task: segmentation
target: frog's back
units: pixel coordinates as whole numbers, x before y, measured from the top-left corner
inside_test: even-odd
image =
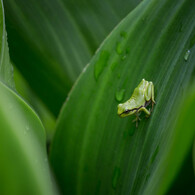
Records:
[[[134,102],[134,103],[137,108],[141,106],[144,106],[145,104],[145,91],[147,84],[148,86],[148,81],[147,81],[144,79],[143,79],[134,91],[131,98]]]

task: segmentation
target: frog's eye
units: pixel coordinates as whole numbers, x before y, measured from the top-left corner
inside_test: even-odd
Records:
[[[124,104],[118,104],[118,108],[121,108],[123,105]]]
[[[127,109],[122,113],[127,114],[131,111],[128,109]]]

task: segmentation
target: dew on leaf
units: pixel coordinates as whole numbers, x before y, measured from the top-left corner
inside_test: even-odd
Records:
[[[184,56],[184,60],[187,61],[189,57],[190,53],[190,50],[187,50]]]
[[[127,38],[127,32],[123,31],[121,31],[120,36],[124,38]]]
[[[115,69],[118,64],[117,62],[113,62],[111,65],[111,67],[110,67],[112,71]]]
[[[116,51],[118,55],[122,54],[123,50],[122,51],[122,46],[120,42],[117,42],[116,45]]]
[[[29,131],[30,127],[29,129],[29,126],[26,126],[26,131]]]
[[[119,102],[123,100],[125,93],[125,89],[119,89],[121,90],[117,90],[115,96],[116,100]]]
[[[99,58],[95,64],[94,72],[95,78],[97,81],[99,77],[103,71],[105,67],[106,65],[107,67],[109,56],[110,55],[108,51],[102,51],[99,57]]]
[[[123,61],[126,59],[126,55],[123,55],[121,58],[122,62]]]

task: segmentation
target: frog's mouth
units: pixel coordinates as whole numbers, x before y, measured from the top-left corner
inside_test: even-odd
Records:
[[[124,113],[125,115],[135,110],[137,110],[142,107],[138,107],[140,108],[137,108],[126,110],[118,116],[120,116],[121,117]]]
[[[121,117],[123,117],[123,115],[127,115],[131,110],[127,110],[118,115]]]

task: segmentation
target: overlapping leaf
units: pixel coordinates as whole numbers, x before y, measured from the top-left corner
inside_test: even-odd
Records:
[[[11,57],[15,64],[33,89],[56,116],[72,85],[99,45],[116,24],[131,10],[141,1],[139,0],[126,0],[122,2],[117,0],[112,1],[80,0],[69,1],[63,0],[41,0],[37,1],[31,0],[27,3],[26,0],[4,0],[5,6],[7,27],[9,38],[9,42]]]
[[[11,64],[10,63],[8,47],[7,42],[7,36],[5,28],[5,21],[4,14],[4,10],[2,6],[2,0],[0,3],[0,80],[9,86],[13,88],[14,88],[13,75],[13,69]]]
[[[177,113],[177,105],[190,81],[195,63],[195,49],[194,45],[195,27],[195,2],[191,0],[164,0],[160,1],[156,0],[145,0],[132,12],[126,17],[104,42],[76,83],[67,100],[60,115],[57,127],[57,131],[53,143],[51,151],[51,162],[57,178],[63,192],[69,194],[143,194],[147,192],[153,195],[158,189],[162,189],[158,185],[154,185],[152,190],[146,191],[154,181],[161,181],[165,192],[168,188],[168,184],[159,178],[156,172],[161,171],[166,173],[171,170],[158,166],[163,157],[167,157],[170,155],[168,145],[168,141],[175,132],[172,127],[176,119]],[[153,82],[155,87],[155,96],[156,104],[152,115],[147,119],[141,114],[141,121],[138,128],[131,122],[133,117],[126,118],[122,119],[117,116],[117,104],[128,99],[142,78]],[[188,137],[182,144],[188,149]],[[182,162],[183,155],[179,157]],[[177,172],[174,170],[173,175]],[[186,133],[178,131],[182,134]]]
[[[14,67],[14,75],[15,87],[18,93],[24,98],[27,103],[33,107],[33,108],[37,113],[44,126],[46,132],[47,142],[49,143],[52,138],[53,134],[54,134],[56,119],[53,115],[48,109],[31,89],[26,81],[17,69],[18,68]]]
[[[3,194],[48,194],[55,194],[54,187],[51,181],[51,177],[49,169],[45,147],[45,133],[42,125],[36,114],[32,110],[26,103],[11,90],[7,87],[0,81],[0,149],[0,193]]]
[[[17,94],[14,89],[13,72],[10,62],[7,41],[5,27],[3,6],[1,0],[0,5],[0,56],[0,194],[14,194],[18,195],[25,194],[56,194],[55,187],[51,180],[51,176],[47,159],[46,148],[46,142],[44,129],[40,120],[35,113]]]

